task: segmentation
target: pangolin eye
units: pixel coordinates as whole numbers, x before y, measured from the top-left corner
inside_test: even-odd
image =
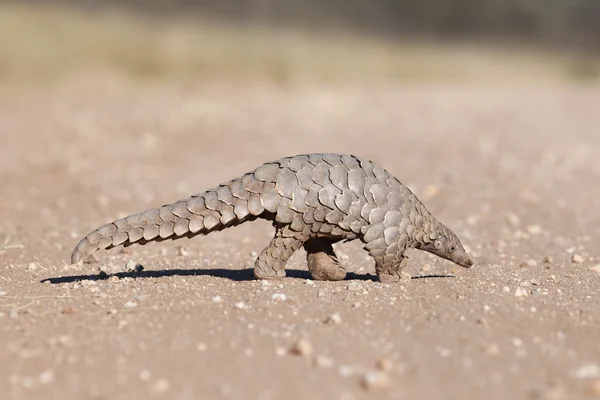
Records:
[[[456,249],[454,245],[450,246],[450,252],[454,252]]]

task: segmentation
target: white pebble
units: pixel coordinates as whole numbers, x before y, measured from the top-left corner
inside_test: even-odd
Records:
[[[338,374],[342,377],[348,377],[354,373],[354,369],[350,366],[343,365],[338,368]]]
[[[245,303],[243,302],[239,302],[235,303],[234,307],[237,309],[245,309],[246,307]]]
[[[200,343],[197,343],[196,347],[198,351],[202,352],[206,351],[208,347],[206,343],[202,342],[198,342]]]
[[[282,347],[277,347],[275,350],[275,354],[280,357],[282,357],[286,355],[287,353],[286,349]]]
[[[217,295],[212,298],[212,302],[217,303],[221,303],[223,301],[221,297]]]
[[[287,297],[285,294],[281,293],[274,293],[272,296],[272,300],[280,301],[284,301],[288,298]]]
[[[519,216],[513,213],[510,213],[506,215],[507,220],[512,227],[516,227],[520,224],[520,220]]]
[[[137,307],[138,303],[134,301],[129,301],[124,304],[124,308],[133,308]]]
[[[125,267],[125,271],[128,272],[139,272],[143,270],[143,266],[135,261],[130,259],[131,260],[128,260]]]
[[[334,359],[324,356],[317,356],[314,361],[314,365],[321,368],[329,368],[333,367],[334,363]]]
[[[307,339],[304,338],[299,340],[291,346],[289,350],[290,354],[301,356],[309,356],[313,351],[313,347],[311,342]]]
[[[164,379],[160,379],[154,384],[153,389],[154,391],[159,392],[165,392],[169,390],[170,388],[170,383],[168,380]]]
[[[389,377],[386,373],[378,371],[372,371],[364,375],[361,381],[363,387],[368,390],[384,390],[389,388],[391,384],[391,381]]]
[[[392,371],[394,367],[393,362],[389,359],[385,358],[381,358],[376,361],[376,368],[381,371],[388,372]]]
[[[329,316],[325,319],[325,323],[330,324],[340,324],[342,321],[341,316],[337,313],[335,313]]]
[[[148,381],[150,379],[151,375],[150,371],[146,369],[142,369],[139,373],[139,376],[140,380],[144,381]]]
[[[45,384],[47,384],[53,381],[54,379],[54,373],[50,370],[46,370],[39,375],[39,379],[40,383]]]
[[[517,297],[524,297],[528,296],[528,293],[526,289],[522,287],[518,287],[515,291],[514,296]]]
[[[575,253],[572,257],[572,262],[578,264],[580,264],[584,262],[584,258],[579,254]]]
[[[531,225],[527,227],[527,229],[528,233],[532,235],[536,235],[540,234],[542,230],[540,226],[536,225]]]
[[[529,267],[536,267],[538,264],[536,260],[532,259],[531,259],[527,261],[526,264]]]
[[[600,365],[596,363],[589,363],[582,365],[571,372],[573,376],[579,379],[587,379],[600,378]]]

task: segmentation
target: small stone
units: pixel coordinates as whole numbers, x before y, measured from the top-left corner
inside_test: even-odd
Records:
[[[531,225],[527,227],[527,229],[528,233],[532,235],[537,235],[541,233],[542,231],[541,227],[537,225]]]
[[[527,261],[526,264],[529,267],[536,267],[538,264],[536,260],[532,259],[531,259]]]
[[[47,384],[53,381],[54,379],[54,373],[50,370],[46,370],[39,375],[39,379],[40,383],[45,384]]]
[[[129,301],[124,304],[124,308],[133,308],[137,307],[138,303],[134,301]]]
[[[334,363],[334,359],[324,356],[317,356],[314,361],[314,365],[317,367],[324,368],[329,368],[333,367]]]
[[[27,270],[31,270],[32,271],[37,270],[37,264],[32,262],[27,264]]]
[[[352,291],[358,291],[363,289],[363,285],[361,282],[355,281],[350,281],[347,286],[347,290]]]
[[[246,307],[245,303],[243,302],[237,302],[236,304],[235,302],[234,308],[239,309],[245,309]]]
[[[212,302],[215,303],[222,303],[223,301],[221,297],[217,295],[212,298]]]
[[[388,389],[391,385],[391,381],[389,377],[386,373],[378,371],[372,371],[364,375],[361,381],[362,386],[366,389],[370,391],[379,391]]]
[[[384,372],[391,372],[394,366],[393,363],[390,359],[386,358],[381,358],[376,361],[375,365],[377,369]]]
[[[362,303],[360,302],[357,302],[353,303],[351,307],[356,308],[360,308],[362,305]]]
[[[436,346],[436,351],[441,357],[445,358],[450,356],[451,354],[451,350],[447,348],[445,348],[438,346],[437,348]]]
[[[522,287],[519,287],[515,290],[514,295],[516,297],[524,297],[528,296],[528,293],[526,289]]]
[[[592,397],[600,398],[600,379],[594,379],[589,385],[587,389],[588,394]]]
[[[354,373],[354,369],[351,366],[343,365],[338,367],[338,373],[340,376],[345,378],[350,376]]]
[[[208,349],[208,345],[207,344],[203,342],[200,342],[196,344],[197,351],[203,352],[207,350]]]
[[[549,256],[544,257],[544,260],[543,260],[545,264],[549,264],[553,262],[553,258]]]
[[[424,191],[424,197],[428,199],[430,199],[434,197],[438,194],[440,189],[434,184],[431,184],[427,185]]]
[[[292,345],[289,350],[289,353],[293,355],[303,356],[307,356],[311,355],[313,351],[313,347],[311,342],[308,339],[302,338]]]
[[[572,255],[572,257],[571,261],[576,264],[580,264],[584,262],[584,258],[579,254],[576,253]]]
[[[139,378],[143,381],[147,381],[150,379],[151,375],[150,371],[146,369],[142,369],[139,373]]]
[[[493,356],[499,354],[499,347],[496,343],[492,343],[490,344],[485,346],[484,349],[485,353]]]
[[[315,284],[314,281],[310,279],[306,279],[304,283],[307,285],[312,286],[316,285]]]
[[[270,282],[266,280],[261,280],[261,286],[263,287],[267,287],[271,285],[271,282]]]
[[[274,293],[272,296],[272,300],[279,301],[286,301],[287,297],[285,294],[281,293]]]
[[[165,392],[169,390],[170,388],[170,383],[168,380],[164,379],[159,379],[153,386],[153,390],[157,392]]]
[[[432,269],[431,268],[430,264],[424,264],[421,268],[422,271],[424,272],[428,272]]]
[[[78,311],[77,310],[75,307],[71,306],[68,306],[61,309],[61,314],[72,315],[70,314],[74,314]]]
[[[181,246],[179,247],[178,248],[178,252],[179,256],[187,257],[190,253],[185,247]]]
[[[277,347],[275,350],[275,354],[280,357],[282,357],[286,355],[287,353],[286,349],[282,347]]]
[[[343,321],[338,313],[334,313],[326,318],[324,322],[328,324],[339,324]]]
[[[510,292],[510,288],[507,286],[503,286],[502,290],[504,290],[502,291],[506,293]]]
[[[144,268],[142,265],[130,259],[131,260],[128,260],[125,267],[125,271],[128,272],[141,272]]]
[[[597,265],[592,267],[591,266],[589,270],[595,272],[600,273],[600,264]]]
[[[572,372],[573,376],[579,379],[596,379],[600,378],[600,365],[595,363],[589,363],[582,365]]]
[[[506,218],[508,222],[512,227],[516,227],[519,226],[520,222],[520,220],[519,216],[513,213],[508,213],[510,214],[507,214]]]
[[[471,226],[475,226],[479,220],[479,216],[475,215],[469,215],[466,220],[467,224]]]

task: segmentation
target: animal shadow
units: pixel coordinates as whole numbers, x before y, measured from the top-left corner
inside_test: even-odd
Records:
[[[81,281],[99,281],[106,280],[114,276],[121,278],[159,278],[177,276],[211,276],[238,282],[245,281],[250,281],[255,279],[252,267],[238,270],[232,269],[215,268],[213,269],[175,269],[153,270],[145,270],[108,274],[101,272],[97,274],[52,277],[43,279],[39,282],[44,283],[48,282],[54,284],[71,283]],[[285,273],[288,278],[303,279],[312,279],[310,274],[307,270],[289,269]],[[349,272],[345,280],[377,281],[376,275],[370,274],[360,274]],[[412,279],[441,278],[453,278],[453,275],[422,275],[412,277]]]

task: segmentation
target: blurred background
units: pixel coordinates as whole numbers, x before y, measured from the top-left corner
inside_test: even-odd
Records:
[[[43,82],[54,83],[91,74],[107,74],[142,80],[170,80],[187,83],[209,80],[221,82],[290,84],[304,81],[321,82],[370,82],[501,81],[511,79],[595,81],[600,74],[600,2],[596,0],[453,0],[369,0],[304,0],[133,0],[83,1],[33,0],[5,1],[0,6],[0,83],[39,84]]]

